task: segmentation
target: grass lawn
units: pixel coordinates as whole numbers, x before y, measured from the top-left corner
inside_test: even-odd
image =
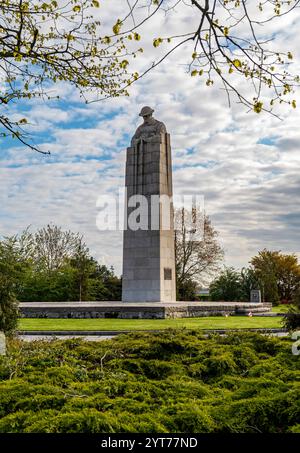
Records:
[[[281,328],[281,317],[257,317],[235,316],[227,317],[219,316],[217,317],[185,318],[177,319],[164,319],[160,320],[142,319],[52,319],[24,318],[19,320],[19,330],[115,330],[157,330],[170,328],[209,329],[228,329],[267,328]]]
[[[283,313],[287,312],[289,305],[287,304],[280,304],[282,305],[274,306],[272,308],[272,312],[279,313]]]

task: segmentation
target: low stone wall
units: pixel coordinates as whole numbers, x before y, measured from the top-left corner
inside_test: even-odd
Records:
[[[144,318],[149,319],[165,319],[165,311],[163,307],[161,309],[155,308],[151,309],[149,308],[145,309],[117,308],[100,308],[96,307],[88,310],[85,308],[79,308],[63,307],[59,308],[55,307],[41,308],[35,307],[37,308],[21,308],[21,317],[30,318],[72,318],[76,319],[97,318],[101,318],[140,319]]]
[[[205,302],[189,302],[159,303],[144,303],[139,304],[135,303],[105,302],[57,302],[53,303],[37,302],[31,303],[21,303],[20,306],[21,317],[30,318],[71,318],[75,319],[98,318],[140,319],[189,318],[187,317],[217,316],[228,314],[232,315],[239,314],[247,314],[251,311],[253,313],[269,311],[272,305],[259,303],[259,304],[252,303],[232,302],[228,303],[222,302],[211,303]]]

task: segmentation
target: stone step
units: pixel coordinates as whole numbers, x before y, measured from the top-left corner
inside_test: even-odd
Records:
[[[243,307],[237,307],[236,309],[236,313],[239,314],[243,314],[251,312],[254,313],[266,313],[270,311],[272,306],[271,304],[271,307],[267,306],[266,308],[265,303],[264,305],[260,307],[256,306],[252,307],[251,306]]]

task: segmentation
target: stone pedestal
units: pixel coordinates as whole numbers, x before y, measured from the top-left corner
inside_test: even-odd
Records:
[[[174,232],[173,215],[173,205],[170,201],[172,194],[172,177],[170,135],[166,133],[160,133],[149,138],[143,139],[127,149],[126,172],[126,181],[127,197],[125,211],[125,223],[123,251],[123,262],[122,301],[127,302],[169,302],[176,301]],[[140,229],[132,230],[130,219],[135,217],[137,212],[134,201],[131,197],[135,195],[144,197],[143,205],[147,202],[147,209],[148,219],[140,218]],[[140,208],[142,204],[137,204]]]
[[[259,290],[251,290],[250,295],[250,302],[255,303],[261,303],[261,291]]]

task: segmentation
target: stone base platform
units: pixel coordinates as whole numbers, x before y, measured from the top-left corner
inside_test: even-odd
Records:
[[[254,313],[269,312],[273,304],[267,303],[233,302],[182,302],[164,303],[160,302],[142,303],[126,303],[118,301],[105,301],[103,302],[24,302],[20,303],[20,307],[21,317],[28,318],[107,318],[134,319],[153,319],[176,318],[198,317],[205,316],[216,316],[228,314],[233,315],[246,315],[250,312]]]

